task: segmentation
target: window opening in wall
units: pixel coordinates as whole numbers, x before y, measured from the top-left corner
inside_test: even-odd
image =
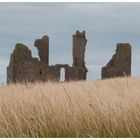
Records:
[[[60,70],[60,82],[64,82],[65,80],[65,70],[66,69],[62,68]]]

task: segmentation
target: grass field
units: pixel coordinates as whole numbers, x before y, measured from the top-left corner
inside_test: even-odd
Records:
[[[117,78],[115,79],[102,80],[94,81],[76,82],[62,83],[40,83],[21,85],[23,84],[7,85],[0,85],[0,137],[140,137],[140,78]]]

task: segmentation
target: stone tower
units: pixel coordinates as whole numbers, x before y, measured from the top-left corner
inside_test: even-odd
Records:
[[[86,40],[85,36],[85,32],[84,30],[81,34],[78,30],[75,34],[74,36],[73,34],[73,66],[80,67],[85,67],[85,48],[87,40]]]
[[[40,56],[40,61],[47,64],[48,66],[49,64],[49,37],[46,35],[44,36],[40,39],[36,39],[34,43],[34,45],[38,50],[39,58]]]
[[[131,76],[131,48],[130,44],[126,43],[118,43],[116,48],[116,52],[113,56],[112,58],[105,67],[102,68],[102,78],[120,77],[127,76]]]
[[[22,79],[25,79],[25,81],[27,77],[25,77],[27,76],[22,73],[24,73],[24,69],[23,67],[26,62],[29,62],[32,57],[31,52],[28,48],[28,47],[23,44],[19,43],[17,44],[16,44],[15,48],[12,54],[11,54],[9,66],[7,68],[7,83],[13,82],[22,81]]]
[[[79,80],[84,80],[86,79],[87,69],[85,65],[85,51],[87,40],[85,36],[85,31],[81,32],[77,31],[76,32],[73,36],[73,67],[77,67],[77,69],[79,76]]]

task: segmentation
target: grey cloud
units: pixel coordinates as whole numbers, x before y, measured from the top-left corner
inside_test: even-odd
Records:
[[[88,79],[100,79],[101,67],[104,66],[110,60],[115,51],[117,42],[130,42],[133,48],[133,62],[132,75],[135,76],[140,75],[138,66],[140,58],[139,56],[140,48],[139,50],[140,42],[140,38],[139,40],[140,32],[139,28],[140,22],[140,3],[0,3],[0,38],[1,42],[0,49],[0,56],[6,60],[5,65],[8,65],[10,54],[13,50],[16,43],[21,42],[27,45],[32,51],[34,56],[38,57],[37,51],[33,45],[33,41],[37,38],[40,38],[43,34],[48,34],[50,38],[50,64],[65,63],[72,64],[72,35],[77,29],[81,31],[86,29],[86,35],[88,40],[87,44],[86,53],[86,61],[89,71],[88,75]],[[6,79],[5,74],[5,70],[1,68],[7,66],[2,66],[0,65],[0,77],[4,77],[1,79]],[[1,75],[4,74],[4,76]]]

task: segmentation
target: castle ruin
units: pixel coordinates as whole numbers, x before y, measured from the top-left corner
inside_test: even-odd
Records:
[[[56,81],[56,82],[60,81],[60,72],[61,68],[65,68],[65,81],[78,80],[86,80],[87,70],[86,66],[85,65],[85,49],[87,40],[86,39],[85,35],[85,31],[81,32],[77,31],[73,36],[73,63],[71,67],[67,64],[63,64],[49,65],[49,37],[46,35],[44,36],[40,39],[35,40],[34,45],[37,49],[38,51],[39,59],[37,58],[33,58],[31,52],[28,47],[23,44],[17,43],[14,50],[10,57],[10,62],[8,67],[7,68],[7,82],[9,83],[22,82],[26,82],[45,81]]]
[[[116,48],[116,52],[113,56],[112,58],[105,67],[102,68],[102,78],[120,77],[127,76],[131,76],[131,48],[130,44],[126,43],[118,43]]]
[[[86,80],[86,76],[88,71],[85,65],[85,53],[86,45],[87,41],[85,35],[85,31],[81,32],[77,31],[73,36],[73,62],[71,67],[67,64],[63,64],[49,65],[49,37],[46,35],[44,36],[40,39],[36,39],[33,45],[37,48],[38,52],[39,58],[33,58],[31,52],[31,51],[28,47],[23,44],[20,43],[16,44],[15,48],[12,54],[11,54],[9,66],[7,68],[7,83],[24,82],[46,81],[52,81],[59,82],[60,80],[60,72],[63,67],[65,71],[65,78],[64,76],[65,81],[82,80]],[[118,43],[116,48],[116,52],[106,66],[102,67],[102,79],[106,78],[110,78],[127,76],[131,76],[131,48],[130,44],[126,43]]]

